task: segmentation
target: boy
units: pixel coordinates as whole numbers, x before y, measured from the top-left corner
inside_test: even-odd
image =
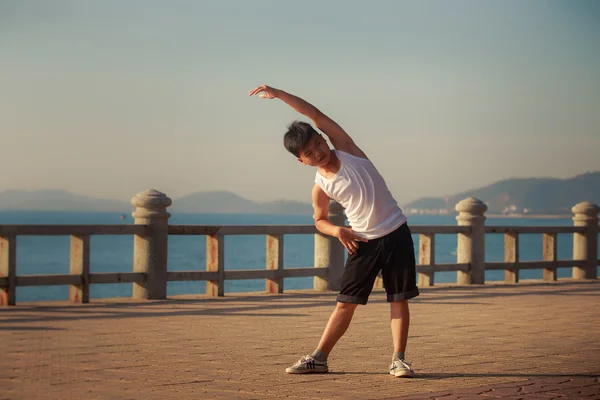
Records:
[[[258,94],[262,98],[273,99],[278,98],[300,113],[312,120],[316,127],[327,135],[335,150],[330,149],[323,137],[307,123],[297,121],[291,124],[284,138],[284,145],[302,164],[317,167],[315,182],[312,192],[315,226],[321,233],[338,238],[349,253],[342,279],[340,292],[337,297],[337,304],[329,320],[316,349],[312,354],[304,356],[294,365],[286,369],[286,373],[299,373],[328,372],[327,358],[334,346],[347,330],[357,306],[366,304],[378,273],[381,269],[390,309],[391,323],[394,351],[389,373],[397,377],[412,377],[414,373],[409,362],[405,361],[404,357],[409,327],[409,309],[407,300],[420,295],[416,283],[415,260],[412,238],[404,215],[389,191],[384,180],[366,155],[340,126],[312,105],[300,98],[280,90],[264,85],[249,91],[250,96]],[[334,199],[344,207],[351,228],[336,226],[327,221],[330,199]]]

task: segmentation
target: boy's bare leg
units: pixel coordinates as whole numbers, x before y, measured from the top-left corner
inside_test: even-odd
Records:
[[[390,310],[391,328],[393,340],[394,352],[392,359],[392,363],[390,367],[390,374],[396,377],[414,377],[414,372],[411,367],[411,363],[407,362],[404,355],[406,348],[409,328],[410,318],[409,309],[407,300],[396,302],[390,302]]]
[[[326,327],[323,333],[317,349],[328,355],[331,351],[337,342],[345,333],[352,319],[354,311],[358,305],[356,304],[338,302],[335,309],[331,315]]]
[[[390,302],[390,313],[392,337],[393,339],[394,353],[399,353],[404,354],[406,349],[410,320],[408,301],[404,300],[405,301],[394,302]]]
[[[321,373],[328,372],[327,357],[337,342],[345,333],[352,319],[357,304],[344,303],[338,302],[330,317],[317,348],[312,355],[302,357],[297,363],[286,369],[286,373],[300,374],[316,372]]]

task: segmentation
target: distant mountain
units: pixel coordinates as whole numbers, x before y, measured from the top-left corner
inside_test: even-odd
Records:
[[[78,195],[62,190],[43,190],[37,191],[10,190],[0,192],[0,210],[11,211],[89,211],[130,213],[134,208],[130,203],[116,200],[100,199]],[[200,192],[173,199],[173,205],[169,208],[169,212],[194,213],[235,213],[262,214],[266,213],[275,214],[307,214],[312,215],[312,208],[311,204],[294,201],[280,200],[264,203],[257,203],[230,192],[224,191],[215,191],[213,192]]]
[[[173,199],[173,205],[169,208],[171,212],[193,213],[259,213],[261,208],[259,204],[231,192],[223,191],[214,191],[212,192],[200,192],[191,194],[177,199]]]
[[[217,191],[215,192],[200,192],[192,194],[173,200],[173,205],[169,208],[172,212],[195,213],[248,213],[261,214],[265,213],[276,214],[301,214],[312,213],[312,205],[294,201],[281,200],[265,203],[258,203],[244,198],[231,192],[223,191]]]
[[[470,190],[444,197],[434,198],[423,198],[401,206],[408,214],[422,212],[437,213],[441,210],[445,213],[454,214],[454,205],[461,200],[471,196],[479,198],[488,205],[488,213],[524,213],[524,209],[529,214],[570,214],[572,205],[586,200],[600,205],[600,171],[583,174],[569,179],[536,178],[503,180],[485,187]],[[312,204],[295,201],[281,200],[264,203],[254,202],[228,191],[213,191],[211,192],[200,192],[173,199],[173,203],[168,211],[184,213],[216,213],[295,214],[312,215]],[[45,190],[35,191],[9,190],[0,193],[0,210],[73,211],[102,211],[127,213],[134,209],[129,202],[76,195],[63,190]]]
[[[297,201],[283,200],[278,200],[263,204],[265,211],[269,213],[292,214],[303,214],[313,216],[313,209],[312,204],[308,203],[302,203]]]
[[[64,190],[42,190],[36,191],[14,190],[0,191],[0,210],[4,210],[15,211],[19,210],[70,211],[96,211],[119,212],[126,212],[131,211],[133,207],[130,203],[109,199],[101,199],[78,195],[73,194]]]
[[[582,174],[568,179],[541,178],[509,179],[500,181],[486,187],[474,189],[444,197],[419,199],[403,206],[406,211],[410,213],[420,210],[445,210],[450,213],[454,212],[455,205],[461,200],[471,196],[481,199],[488,205],[488,213],[518,213],[539,214],[570,214],[572,206],[583,201],[589,201],[596,204],[600,204],[600,171]]]

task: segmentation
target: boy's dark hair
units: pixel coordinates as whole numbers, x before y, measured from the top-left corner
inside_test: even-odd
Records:
[[[300,157],[300,151],[309,141],[313,135],[318,135],[318,132],[308,123],[300,121],[295,121],[288,126],[288,130],[284,137],[283,143],[285,148],[296,157]]]

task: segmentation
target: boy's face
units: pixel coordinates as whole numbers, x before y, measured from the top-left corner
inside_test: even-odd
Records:
[[[320,135],[314,135],[313,135],[305,146],[300,151],[299,161],[305,165],[317,167],[325,165],[330,161],[331,151],[325,139]]]

